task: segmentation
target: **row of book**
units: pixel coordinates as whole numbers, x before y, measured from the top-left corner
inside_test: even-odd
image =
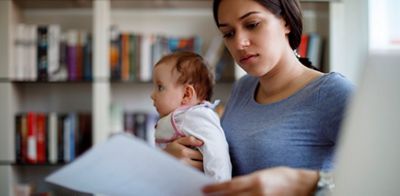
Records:
[[[92,125],[91,114],[87,113],[42,113],[28,112],[15,115],[15,142],[16,162],[24,164],[44,164],[48,163],[53,164],[66,162],[70,162],[80,155],[92,146]]]
[[[124,112],[123,119],[124,132],[126,132],[132,134],[141,139],[148,142],[148,143],[152,143],[155,141],[154,136],[155,130],[155,126],[157,122],[158,118],[158,115],[150,113],[142,112]]]
[[[303,34],[301,37],[301,42],[297,50],[297,53],[302,57],[306,57],[311,61],[312,65],[318,68],[318,69],[322,69],[322,63],[323,57],[322,59],[323,53],[323,41],[320,35],[316,33],[311,33],[307,34]]]
[[[123,32],[120,31],[116,27],[111,28],[110,39],[110,71],[112,80],[133,81],[142,81],[146,82],[152,80],[152,69],[154,65],[163,55],[177,51],[191,51],[199,53],[201,48],[201,40],[199,36],[182,37],[147,34],[142,34]]]
[[[20,81],[79,81],[92,79],[92,38],[91,34],[85,31],[75,30],[69,30],[63,33],[60,26],[56,24],[44,25],[38,25],[18,24],[15,31],[14,54],[14,58],[13,79]]]
[[[150,142],[154,141],[154,128],[159,118],[157,114],[151,112],[139,111],[130,111],[124,110],[122,106],[117,104],[112,104],[110,108],[110,128],[112,133],[119,133],[124,132],[129,133],[137,137],[146,141]]]

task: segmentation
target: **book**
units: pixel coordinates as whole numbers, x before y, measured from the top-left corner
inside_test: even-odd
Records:
[[[58,147],[57,143],[58,139],[58,129],[57,131],[58,126],[58,122],[57,118],[58,118],[57,114],[53,112],[52,112],[48,114],[48,141],[47,139],[48,156],[47,158],[48,162],[53,164],[57,163],[58,154]]]
[[[310,33],[309,36],[309,41],[308,45],[307,56],[311,62],[313,66],[318,67],[316,68],[321,69],[322,50],[322,39],[320,35],[316,33]]]
[[[68,74],[68,80],[72,81],[76,81],[78,79],[77,77],[78,67],[77,69],[78,64],[77,59],[77,53],[78,35],[78,31],[76,30],[69,30],[67,34],[67,53],[66,58]]]
[[[45,114],[43,113],[37,113],[36,116],[36,134],[37,148],[36,146],[37,152],[37,158],[36,163],[42,164],[46,162],[47,160],[47,156],[46,151],[47,147],[46,143],[47,143],[46,139],[47,125],[47,118]]]
[[[38,80],[46,81],[48,78],[48,36],[49,38],[48,31],[48,27],[46,26],[38,26],[37,31],[37,70]]]
[[[301,58],[302,57],[307,57],[307,53],[309,41],[309,35],[307,34],[302,34],[301,39],[301,41],[299,46],[297,50],[297,51]]]
[[[17,114],[15,117],[15,148],[16,162],[18,163],[22,163],[22,147],[23,149],[22,140],[22,121],[23,115],[21,114]]]
[[[27,156],[26,158],[27,162],[33,164],[37,162],[37,136],[36,114],[32,112],[28,112],[27,115]]]
[[[47,59],[48,65],[47,74],[49,78],[50,79],[60,68],[60,43],[61,29],[60,25],[55,24],[51,24],[47,26],[48,30],[48,37],[47,42],[48,40],[48,52],[47,50],[48,57],[48,61]]]
[[[121,77],[120,75],[121,80],[126,81],[128,81],[130,78],[130,64],[131,62],[129,58],[130,58],[129,51],[130,53],[130,37],[128,33],[123,33],[120,35],[121,39]]]
[[[110,63],[110,69],[111,79],[118,80],[120,79],[121,73],[121,44],[120,33],[118,29],[114,26],[112,26],[110,32]]]
[[[92,38],[91,34],[87,34],[86,42],[84,43],[83,50],[83,55],[84,53],[83,60],[83,79],[87,81],[93,80],[92,79],[92,54]]]

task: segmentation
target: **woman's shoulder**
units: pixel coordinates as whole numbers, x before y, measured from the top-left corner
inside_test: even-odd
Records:
[[[342,74],[335,72],[329,72],[331,73],[324,74],[321,79],[318,95],[320,104],[319,104],[323,109],[323,106],[326,106],[331,107],[333,103],[333,105],[346,105],[351,97],[354,91],[355,87],[353,83],[344,76]]]
[[[351,94],[354,90],[355,87],[353,83],[343,75],[337,72],[332,72],[324,74],[321,78],[320,87],[320,91],[323,93],[333,93],[335,94],[340,93]]]

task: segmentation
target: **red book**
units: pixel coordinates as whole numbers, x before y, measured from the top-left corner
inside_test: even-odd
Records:
[[[27,115],[27,155],[26,159],[28,163],[36,163],[37,159],[37,151],[36,130],[37,126],[36,125],[36,114],[31,112],[30,111]]]
[[[301,41],[299,46],[298,49],[298,54],[302,57],[306,57],[307,55],[308,46],[309,40],[309,35],[307,34],[303,34],[301,37]]]
[[[37,114],[37,119],[36,117],[37,123],[37,130],[36,134],[37,144],[37,163],[45,163],[46,161],[46,123],[47,125],[46,119],[46,115],[42,113],[41,114]]]

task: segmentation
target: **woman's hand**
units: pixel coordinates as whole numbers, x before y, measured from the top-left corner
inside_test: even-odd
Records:
[[[185,163],[190,165],[202,171],[203,169],[203,164],[202,162],[203,158],[201,153],[197,150],[193,149],[193,147],[199,147],[203,145],[203,141],[199,140],[192,136],[187,136],[185,137],[181,137],[170,143],[168,143],[164,149],[164,151],[182,161]]]
[[[210,185],[203,188],[203,192],[207,194],[230,195],[302,195],[311,195],[315,190],[318,179],[318,171],[295,169],[284,167],[278,167],[276,168],[262,170],[248,175],[233,178],[231,181]]]

